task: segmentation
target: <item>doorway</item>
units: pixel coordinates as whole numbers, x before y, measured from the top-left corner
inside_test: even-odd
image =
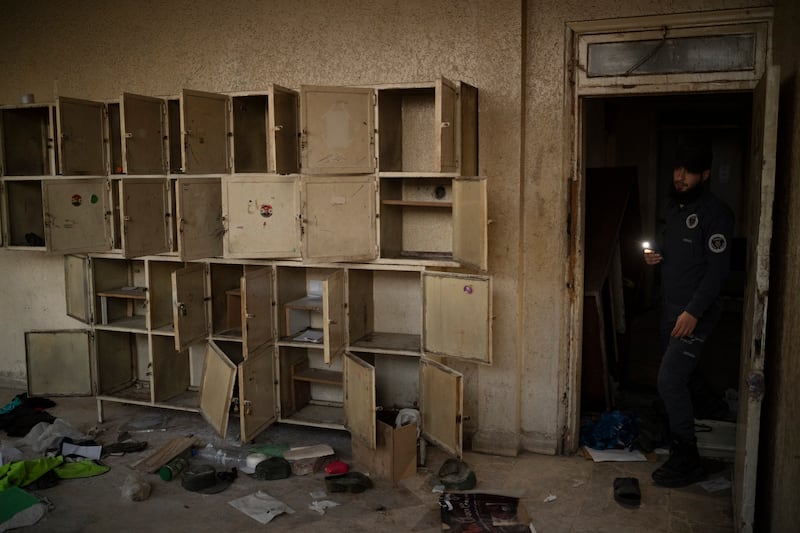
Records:
[[[752,107],[752,92],[730,92],[612,97],[591,97],[583,100],[584,217],[584,272],[580,415],[585,420],[605,411],[618,410],[636,418],[641,427],[639,446],[649,452],[669,436],[655,383],[662,353],[659,332],[661,286],[659,268],[643,265],[642,242],[656,239],[658,221],[670,198],[674,149],[684,137],[702,135],[710,140],[714,157],[709,188],[734,211],[736,223],[732,245],[731,272],[720,294],[723,316],[708,341],[692,390],[695,415],[702,427],[715,427],[717,434],[699,439],[707,454],[732,460],[735,449],[735,423],[738,403],[742,318],[746,280],[747,213],[747,185]]]

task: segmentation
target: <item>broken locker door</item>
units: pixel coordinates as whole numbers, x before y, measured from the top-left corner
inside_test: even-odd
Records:
[[[277,419],[277,409],[274,366],[274,346],[270,344],[265,344],[256,349],[249,351],[243,360],[239,365],[238,372],[241,442],[250,442]]]
[[[112,247],[109,195],[110,182],[105,178],[77,179],[63,179],[43,180],[42,185],[44,216],[45,240],[49,252],[58,253],[89,252],[109,251]]]
[[[86,256],[64,255],[65,282],[66,310],[67,315],[87,324],[91,323],[91,304],[89,273],[89,260]]]
[[[302,129],[301,142],[302,170],[303,174],[348,174],[371,173],[375,171],[374,137],[374,110],[376,97],[373,89],[361,88],[301,86],[301,125]]]
[[[463,375],[444,365],[426,357],[421,357],[420,362],[420,396],[419,400],[422,430],[421,434],[429,441],[457,457],[461,459],[463,447]]]
[[[220,436],[224,437],[228,428],[230,406],[237,374],[237,361],[233,361],[214,341],[209,341],[206,348],[200,393],[200,408],[202,415]]]
[[[241,322],[242,326],[242,338],[244,349],[244,358],[246,361],[251,353],[256,353],[259,349],[273,340],[273,323],[272,268],[267,266],[262,267],[245,265],[245,271],[240,282],[241,303],[242,313]]]
[[[171,273],[174,334],[175,350],[180,352],[186,349],[192,344],[205,338],[208,332],[207,309],[205,298],[205,266],[201,264],[192,264]]]
[[[223,239],[224,229],[222,222],[221,184],[220,178],[188,178],[177,178],[176,191],[178,254],[182,261],[188,261],[221,256],[223,252]]]
[[[455,178],[453,182],[453,258],[463,265],[485,271],[488,267],[488,225],[487,202],[487,183],[486,178]]]
[[[269,95],[269,128],[272,138],[269,148],[270,166],[277,174],[287,174],[298,173],[300,163],[298,137],[298,92],[276,85],[272,85]]]
[[[751,145],[747,219],[745,227],[752,229],[748,236],[747,269],[743,322],[739,407],[737,421],[736,453],[734,473],[734,521],[741,531],[753,531],[761,411],[764,392],[764,371],[770,263],[770,245],[772,233],[772,209],[775,175],[780,67],[770,65],[753,93],[753,114],[751,126]]]
[[[163,130],[165,107],[165,103],[162,99],[127,93],[123,93],[121,101],[122,110],[120,114],[122,138],[122,154],[123,172],[129,175],[166,174],[166,159],[164,149],[164,134]]]
[[[167,214],[167,180],[160,178],[123,178],[120,180],[119,195],[122,255],[126,258],[132,258],[169,252],[169,229]]]
[[[435,125],[439,131],[435,132],[436,146],[436,158],[439,172],[456,172],[459,168],[458,158],[460,137],[457,133],[458,121],[457,107],[458,103],[456,84],[444,78],[440,78],[436,80]]]
[[[231,258],[299,258],[301,254],[300,197],[300,185],[298,176],[247,176],[233,175],[222,177],[222,195],[223,217],[225,227],[224,240],[224,256]]]
[[[342,261],[354,262],[374,260],[378,255],[376,224],[376,185],[374,176],[357,176],[353,177],[302,177],[303,227],[303,257],[308,260],[337,262]]]
[[[346,344],[345,325],[345,283],[343,270],[339,270],[325,278],[322,282],[323,320],[323,356],[325,364],[330,364],[333,360],[344,352]]]
[[[181,96],[181,135],[183,141],[181,145],[182,172],[186,174],[229,174],[228,113],[229,98],[225,95],[184,89]]]
[[[91,353],[91,336],[89,331],[81,330],[60,330],[58,331],[37,331],[25,332],[26,358],[26,373],[28,385],[28,395],[33,396],[90,396],[94,393],[92,376]]]
[[[106,175],[106,163],[104,136],[104,103],[65,97],[56,97],[59,160],[60,174],[65,175]]]
[[[484,276],[468,275],[425,271],[423,275],[423,351],[445,357],[452,357],[474,362],[491,364],[492,359],[491,278]]]
[[[343,372],[345,428],[350,431],[353,438],[358,438],[372,449],[376,449],[376,414],[377,410],[376,401],[375,367],[356,355],[346,351],[344,355]]]

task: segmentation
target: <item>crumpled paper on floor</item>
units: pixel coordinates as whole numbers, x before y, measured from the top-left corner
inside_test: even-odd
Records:
[[[277,516],[283,513],[293,514],[295,512],[292,508],[263,491],[257,492],[237,499],[229,502],[230,505],[257,521],[263,524],[267,524]]]
[[[329,500],[316,500],[309,505],[309,509],[313,510],[321,514],[325,514],[326,509],[340,505],[339,503]]]

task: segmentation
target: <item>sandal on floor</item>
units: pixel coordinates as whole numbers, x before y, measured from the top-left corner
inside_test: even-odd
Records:
[[[638,478],[628,477],[622,477],[620,478],[615,478],[613,485],[614,487],[614,499],[623,506],[632,507],[639,507],[641,500],[641,496]]]

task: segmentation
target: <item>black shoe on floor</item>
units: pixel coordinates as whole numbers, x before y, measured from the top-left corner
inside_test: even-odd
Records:
[[[655,483],[661,486],[671,488],[683,487],[695,483],[704,479],[706,475],[701,463],[695,439],[691,439],[683,439],[674,441],[669,458],[663,465],[653,472],[652,477]]]

